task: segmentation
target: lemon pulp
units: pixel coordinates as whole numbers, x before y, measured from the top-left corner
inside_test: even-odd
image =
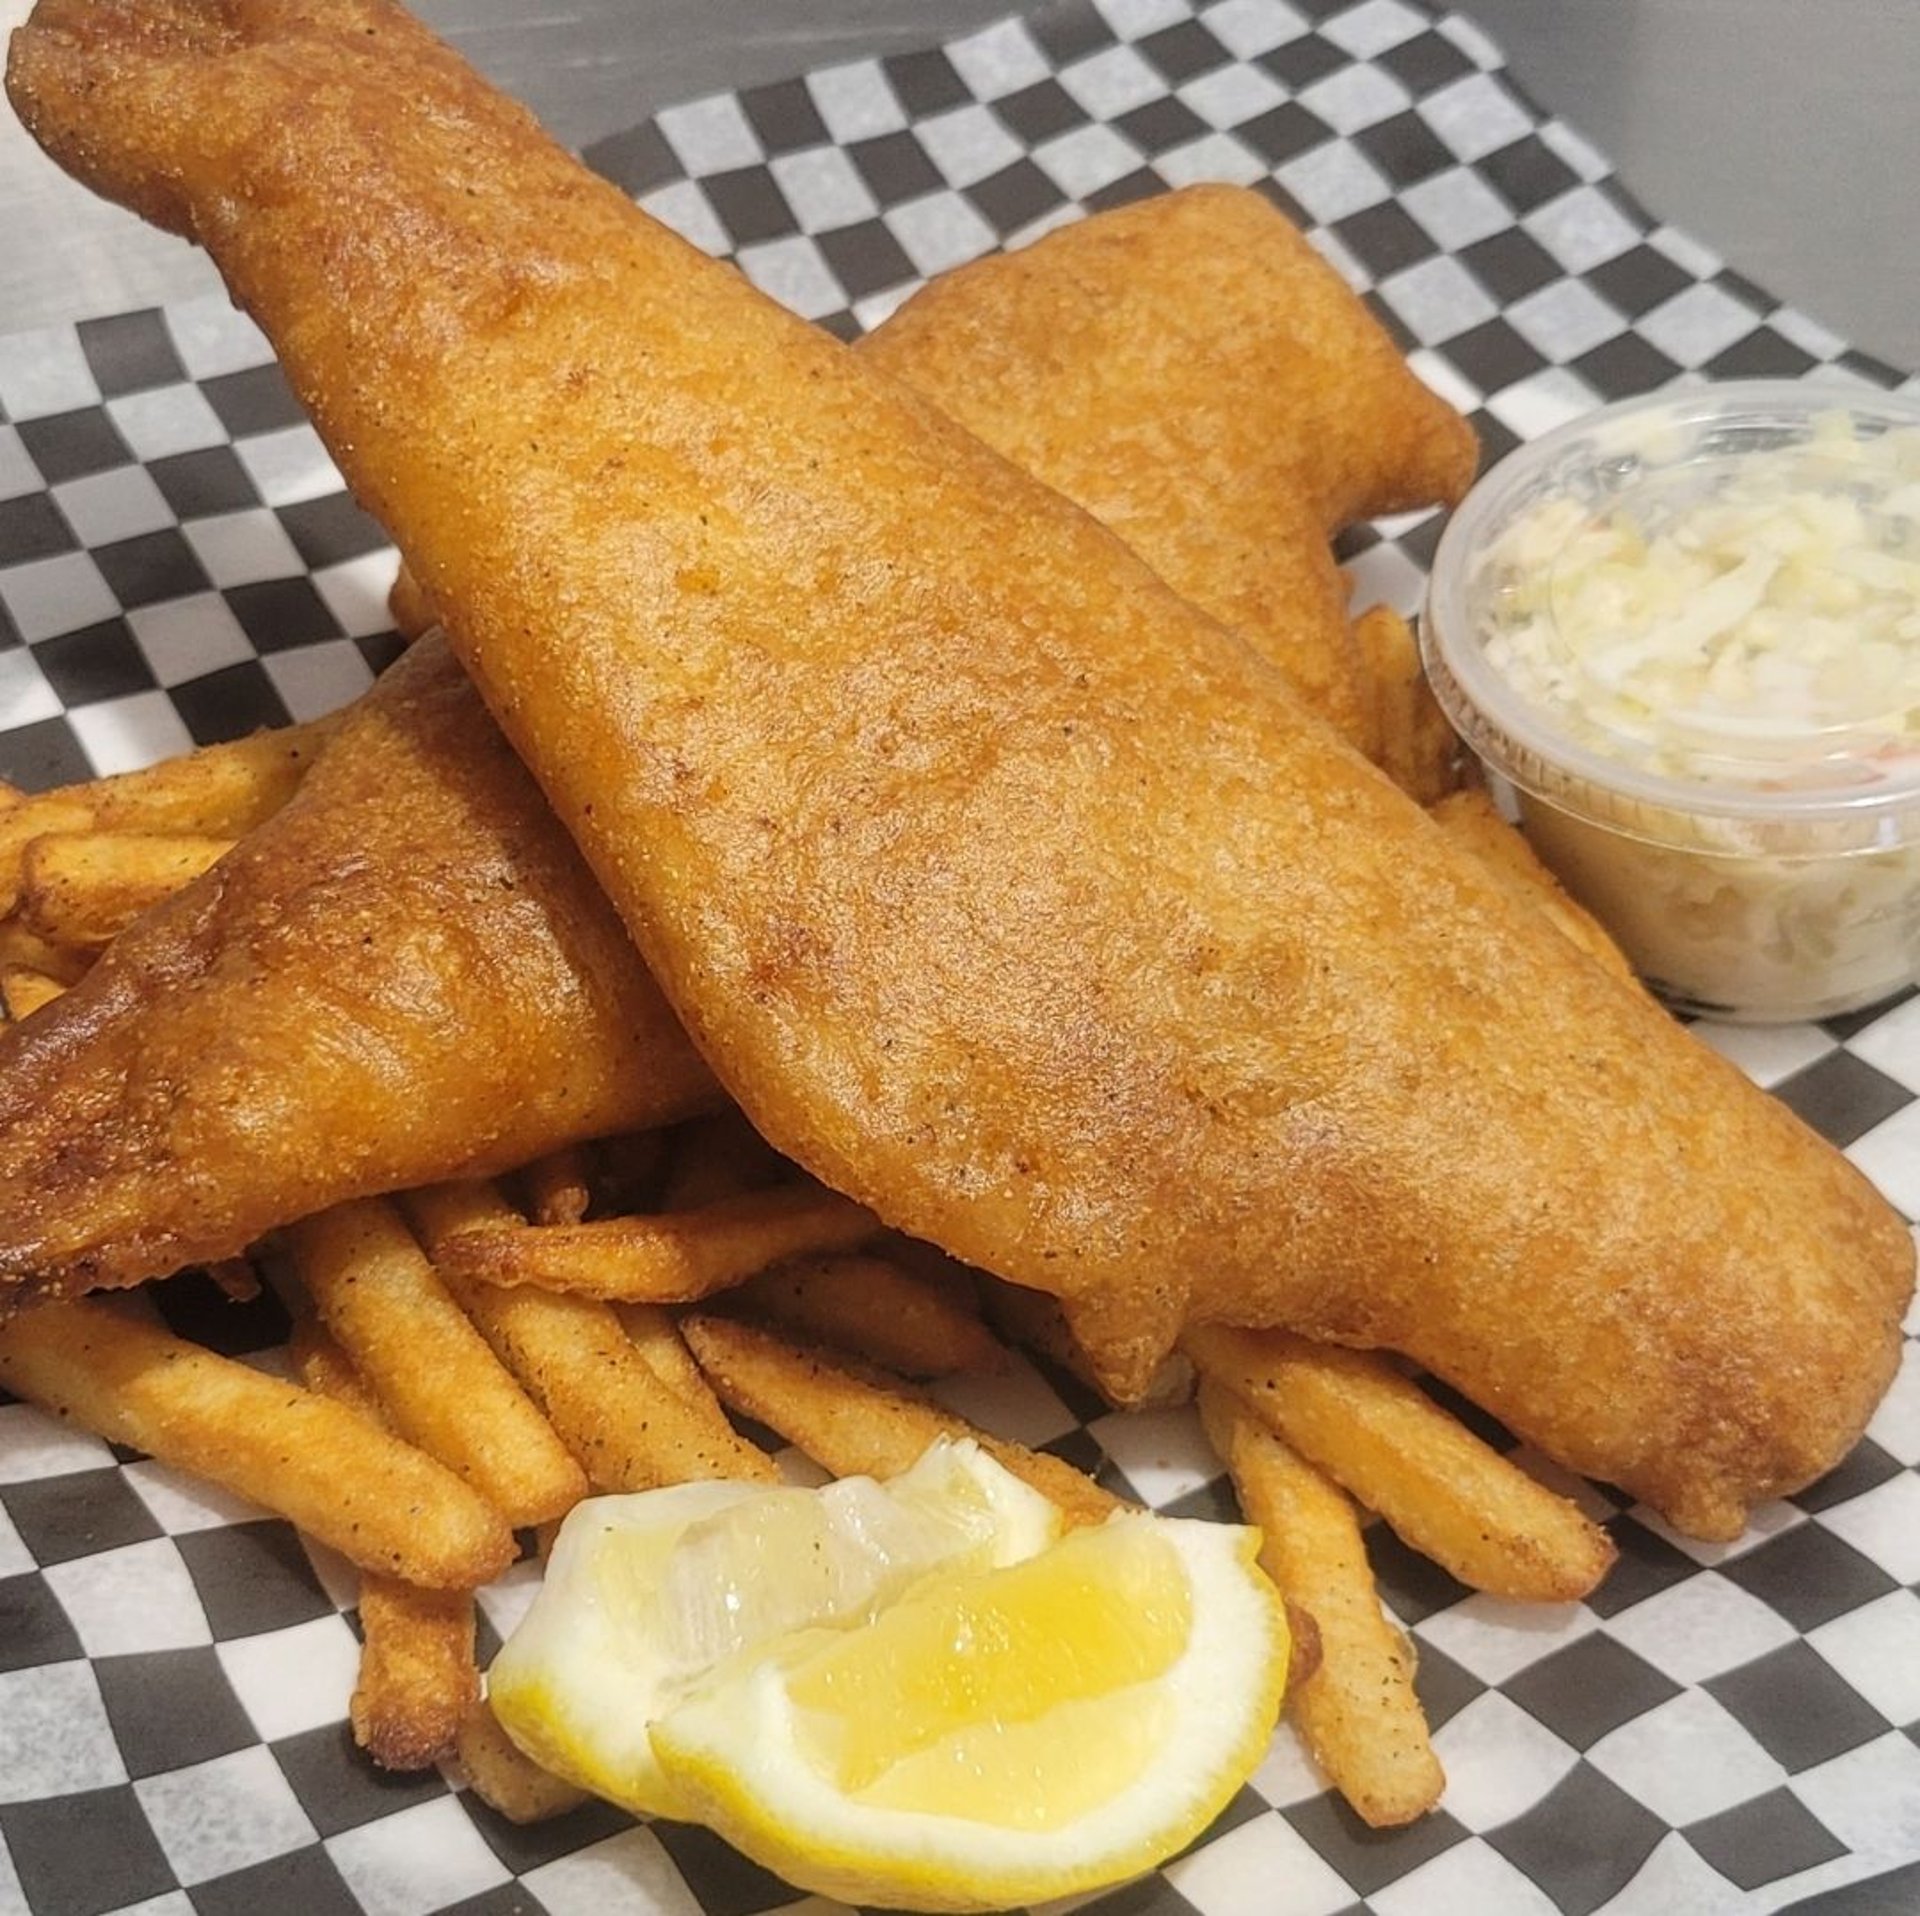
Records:
[[[493,1664],[488,1691],[496,1714],[518,1746],[549,1770],[641,1813],[683,1815],[684,1805],[654,1759],[647,1726],[709,1673],[812,1628],[857,1629],[936,1573],[980,1571],[1034,1554],[1059,1534],[1059,1513],[970,1443],[941,1443],[890,1484],[849,1478],[819,1491],[712,1483],[585,1501],[565,1520],[537,1600]]]
[[[1284,1682],[1289,1643],[1279,1599],[1256,1565],[1257,1531],[1137,1513],[1070,1535],[1031,1558],[990,1571],[939,1572],[851,1631],[810,1630],[714,1669],[652,1724],[655,1759],[695,1818],[798,1887],[854,1904],[932,1911],[1002,1910],[1122,1880],[1162,1860],[1201,1832],[1265,1752]]]
[[[1261,1758],[1278,1709],[1289,1649],[1282,1606],[1256,1564],[1257,1532],[1132,1512],[1062,1538],[1059,1512],[971,1444],[939,1445],[888,1485],[852,1478],[813,1492],[706,1483],[581,1504],[561,1531],[542,1592],[495,1662],[489,1684],[496,1714],[520,1746],[551,1769],[636,1810],[700,1822],[800,1888],[855,1904],[934,1911],[1002,1910],[1121,1880],[1162,1860],[1201,1832]]]
[[[1144,1768],[1166,1724],[1166,1699],[1152,1686],[1183,1654],[1191,1631],[1191,1591],[1178,1557],[1162,1537],[1147,1527],[1076,1533],[1036,1559],[985,1575],[959,1577],[901,1601],[863,1629],[818,1651],[787,1680],[800,1750],[829,1774],[837,1788],[880,1807],[937,1811],[1010,1826],[1055,1828],[1126,1785]]]

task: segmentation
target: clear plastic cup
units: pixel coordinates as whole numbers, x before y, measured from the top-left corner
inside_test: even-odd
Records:
[[[1652,987],[1679,1009],[1742,1022],[1784,1022],[1836,1015],[1889,997],[1920,975],[1920,588],[1920,527],[1920,400],[1829,382],[1742,382],[1691,387],[1593,413],[1517,450],[1482,479],[1443,532],[1421,623],[1422,652],[1438,699],[1557,876],[1608,928]]]

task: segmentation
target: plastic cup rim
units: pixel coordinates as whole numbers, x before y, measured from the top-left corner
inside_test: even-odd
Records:
[[[1886,849],[1920,836],[1920,773],[1858,789],[1772,792],[1645,771],[1570,738],[1496,670],[1467,636],[1466,579],[1489,522],[1517,488],[1557,456],[1617,421],[1663,414],[1679,424],[1774,413],[1799,421],[1834,409],[1920,428],[1920,397],[1833,379],[1704,382],[1595,408],[1515,448],[1482,475],[1443,528],[1431,568],[1418,634],[1431,681],[1453,724],[1493,769],[1536,797],[1616,830],[1623,826],[1580,803],[1580,788],[1695,819],[1810,827],[1884,821],[1890,842],[1847,849]],[[1528,759],[1551,771],[1550,779],[1528,772]]]

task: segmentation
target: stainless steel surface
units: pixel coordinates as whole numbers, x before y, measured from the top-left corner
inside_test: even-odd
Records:
[[[1607,153],[1653,214],[1689,231],[1745,276],[1896,365],[1920,372],[1920,249],[1914,245],[1910,187],[1920,170],[1920,0],[1470,0],[1462,7],[1504,47],[1518,82]]]
[[[1920,252],[1911,239],[1910,181],[1920,174],[1920,0],[1466,0],[1462,8],[1507,48],[1517,80],[1596,141],[1655,213],[1692,232],[1741,271],[1893,363],[1920,368]],[[497,0],[419,0],[421,11],[489,74],[533,105],[560,136],[577,144],[624,126],[677,98],[791,74],[828,61],[930,43],[1012,10],[1010,0]],[[0,332],[120,310],[209,288],[210,270],[185,246],[151,233],[68,183],[34,150],[8,114],[0,124]],[[0,26],[24,18],[29,0],[0,0]]]

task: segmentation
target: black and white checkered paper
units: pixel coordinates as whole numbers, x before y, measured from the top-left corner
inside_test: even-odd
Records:
[[[1831,374],[1886,385],[1898,379],[1640,210],[1588,143],[1520,98],[1476,28],[1401,0],[1070,0],[922,54],[849,64],[677,108],[592,150],[592,164],[804,315],[851,337],[930,275],[1098,208],[1201,179],[1253,184],[1300,221],[1396,331],[1423,377],[1472,415],[1491,457],[1592,405],[1690,376]],[[1920,1346],[1850,1461],[1730,1546],[1699,1546],[1584,1486],[1567,1486],[1612,1526],[1622,1562],[1588,1603],[1529,1608],[1474,1595],[1376,1532],[1380,1582],[1419,1643],[1419,1684],[1451,1782],[1441,1811],[1406,1832],[1370,1834],[1327,1792],[1287,1730],[1208,1838],[1156,1876],[1085,1904],[1105,1916],[1698,1916],[1804,1908],[1878,1915],[1920,1905]],[[701,1833],[589,1807],[550,1825],[516,1830],[448,1777],[385,1778],[354,1753],[343,1720],[356,1657],[353,1574],[256,1510],[9,1402],[0,1407],[0,1913],[229,1912],[742,1916],[799,1906],[793,1892]],[[328,709],[360,691],[394,650],[383,607],[393,556],[350,500],[250,324],[207,301],[0,340],[0,772],[39,787]],[[1842,1147],[1910,1218],[1920,1216],[1920,997],[1823,1026],[1702,1032]],[[983,1423],[1062,1452],[1166,1509],[1227,1515],[1232,1501],[1188,1413],[1109,1415],[1067,1381],[1027,1369],[952,1392]],[[158,1288],[157,1306],[179,1328],[272,1365],[285,1323],[270,1300],[242,1309],[189,1277]],[[1413,605],[1435,528],[1429,519],[1350,534],[1344,548],[1361,596]],[[484,1596],[483,1650],[513,1623],[530,1590],[522,1570]]]

